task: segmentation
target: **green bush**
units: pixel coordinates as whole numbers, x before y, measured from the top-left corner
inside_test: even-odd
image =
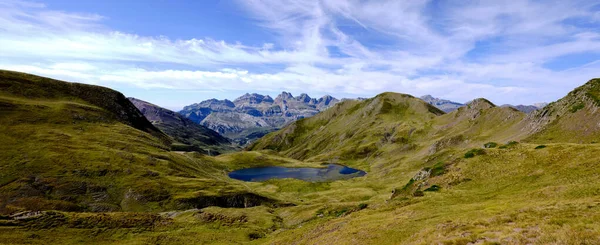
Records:
[[[539,145],[534,148],[536,149],[541,149],[546,148],[546,145]]]
[[[484,144],[484,148],[493,148],[497,147],[497,143],[493,142],[489,142]]]
[[[499,147],[501,149],[505,149],[509,148],[518,144],[518,142],[514,141],[509,141],[508,143]]]
[[[423,191],[425,192],[436,192],[440,190],[441,188],[441,187],[437,185],[433,185],[428,188]]]
[[[368,207],[368,204],[364,203],[360,203],[358,206],[359,210],[360,210],[364,209]]]
[[[411,178],[407,184],[402,188],[402,190],[406,190],[410,188],[413,184],[415,181],[415,180]]]
[[[438,176],[439,176],[445,173],[446,172],[445,165],[443,162],[439,162],[432,166],[430,174],[431,177]]]
[[[574,105],[570,108],[570,112],[573,113],[574,113],[583,108],[584,108],[585,105],[583,103],[579,103],[579,104]]]
[[[470,150],[466,153],[464,154],[464,158],[471,158],[478,155],[483,155],[485,154],[485,150],[481,149],[472,149]]]

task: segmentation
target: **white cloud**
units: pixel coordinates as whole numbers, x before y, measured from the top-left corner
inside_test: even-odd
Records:
[[[130,86],[175,90],[188,89],[202,89],[214,91],[270,91],[287,90],[312,93],[353,94],[357,96],[370,96],[387,90],[418,95],[432,94],[464,102],[477,97],[486,97],[498,103],[531,103],[536,101],[556,99],[577,85],[598,74],[597,63],[560,70],[544,68],[544,63],[566,55],[600,53],[600,39],[597,29],[567,23],[566,20],[581,19],[590,23],[597,22],[598,14],[593,11],[594,1],[448,1],[434,4],[430,1],[377,1],[339,0],[308,1],[296,0],[257,0],[240,2],[260,26],[276,33],[278,38],[258,46],[220,41],[218,37],[182,40],[161,36],[141,36],[116,30],[102,24],[106,17],[91,13],[73,13],[49,9],[43,4],[12,0],[0,2],[0,68],[34,73],[73,81],[99,84],[113,87]],[[274,65],[281,68],[266,72],[252,68],[264,65]],[[170,64],[165,69],[147,64]]]

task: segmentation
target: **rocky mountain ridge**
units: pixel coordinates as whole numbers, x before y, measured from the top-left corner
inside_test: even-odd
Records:
[[[465,106],[468,102],[464,104],[444,99],[434,97],[430,95],[424,95],[419,98],[430,104],[447,113],[451,112],[461,107]],[[510,107],[518,110],[525,113],[530,113],[540,109],[549,104],[547,103],[535,103],[532,105],[517,105],[505,104],[500,107]]]
[[[447,113],[455,110],[463,106],[464,106],[464,104],[434,97],[430,95],[424,95],[419,98],[430,104]]]
[[[229,140],[216,132],[204,126],[198,124],[176,112],[163,108],[145,101],[134,98],[128,98],[147,119],[155,126],[174,140],[172,147],[176,150],[187,151],[197,151],[212,155],[234,150],[234,148]]]
[[[233,101],[212,99],[204,101],[184,107],[179,113],[188,118],[192,121],[207,127],[223,135],[232,139],[236,142],[243,145],[268,133],[278,129],[287,124],[302,118],[310,117],[322,111],[339,102],[339,100],[331,96],[327,95],[320,98],[312,98],[308,95],[304,93],[295,97],[290,93],[284,91],[274,99],[267,95],[262,95],[254,93],[247,93],[238,98]]]

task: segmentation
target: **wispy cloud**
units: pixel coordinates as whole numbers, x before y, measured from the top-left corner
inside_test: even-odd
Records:
[[[494,1],[380,1],[336,0],[311,1],[293,0],[263,0],[239,1],[255,24],[276,34],[276,38],[258,46],[246,45],[242,36],[239,43],[222,42],[218,36],[183,40],[165,36],[141,36],[134,33],[126,33],[103,24],[106,17],[91,13],[74,13],[50,9],[45,4],[11,0],[0,2],[0,68],[28,72],[76,81],[117,87],[122,86],[168,89],[204,89],[214,91],[267,91],[290,90],[296,92],[353,94],[357,96],[370,96],[387,90],[418,95],[431,94],[465,102],[476,97],[487,97],[499,103],[527,103],[555,99],[590,78],[598,75],[598,63],[580,64],[558,70],[547,69],[546,63],[568,55],[592,55],[600,53],[600,36],[596,1],[536,1],[530,0]],[[260,66],[277,66],[265,72]]]

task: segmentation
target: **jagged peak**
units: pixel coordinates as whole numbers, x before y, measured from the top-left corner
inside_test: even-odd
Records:
[[[311,97],[307,95],[309,94],[303,93],[302,94],[294,98],[298,100],[306,103],[310,102],[311,98]]]
[[[290,92],[282,91],[282,92],[279,96],[286,98],[293,98],[293,96]]]
[[[287,100],[294,99],[293,95],[290,93],[285,91],[281,91],[283,92],[277,96],[275,100],[279,100],[279,101],[283,100]]]
[[[326,96],[322,96],[318,101],[318,103],[321,103],[328,104],[333,101],[337,101],[337,99],[329,95],[324,95]]]
[[[271,103],[273,102],[273,99],[269,96],[267,94],[267,96],[255,93],[250,94],[246,92],[246,94],[236,99],[235,99],[233,103],[237,105],[242,104],[248,103],[251,104],[259,104],[264,102]]]
[[[434,100],[439,98],[433,97],[434,96],[427,94],[429,95],[424,95],[420,97],[421,99],[426,100]]]

